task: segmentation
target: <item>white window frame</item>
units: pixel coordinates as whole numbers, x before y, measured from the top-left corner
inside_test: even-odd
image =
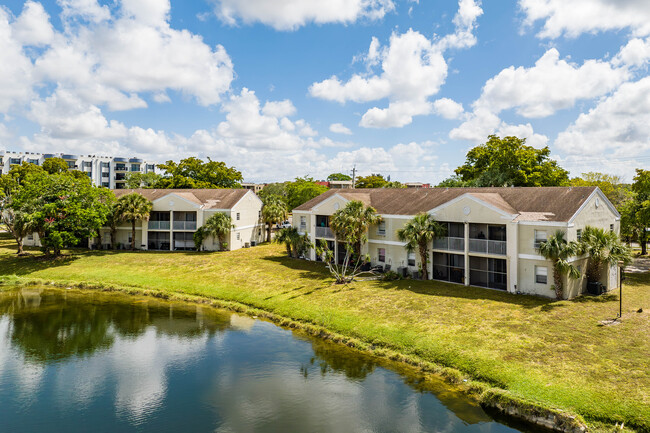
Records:
[[[535,266],[535,283],[538,284],[548,284],[548,267],[546,266]],[[543,277],[544,281],[540,281],[540,277]]]
[[[383,263],[387,262],[386,261],[386,252],[385,248],[379,248],[377,249],[378,253],[378,262]]]
[[[239,221],[240,219],[240,214],[238,211],[236,214],[236,220]]]
[[[582,229],[578,229],[576,230],[577,240],[580,241],[582,237],[582,235],[583,230]]]
[[[416,255],[415,251],[411,252],[408,252],[407,255],[407,265],[412,267],[416,266]]]
[[[540,244],[543,242],[547,241],[548,237],[546,230],[535,230],[534,233],[534,247],[535,249],[539,248]],[[538,232],[539,234],[543,233],[544,234],[544,238],[538,237]]]
[[[236,238],[237,240],[241,240],[241,235],[238,231],[236,234]]]
[[[378,223],[377,228],[377,235],[384,236],[386,235],[386,222],[384,221],[382,221]]]

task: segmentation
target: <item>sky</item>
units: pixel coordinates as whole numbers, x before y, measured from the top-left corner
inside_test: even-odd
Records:
[[[275,182],[308,175],[320,180],[335,172],[381,173],[393,180],[437,183],[451,175],[471,147],[485,142],[490,134],[519,136],[538,149],[548,145],[552,155],[573,177],[589,171],[611,173],[631,182],[635,168],[650,168],[650,0],[262,0],[77,0],[5,1],[0,6],[0,150],[142,157],[154,163],[194,156],[222,161],[239,169],[248,182]]]

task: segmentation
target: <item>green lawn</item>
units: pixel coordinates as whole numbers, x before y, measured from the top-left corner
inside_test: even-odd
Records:
[[[197,295],[246,304],[295,320],[314,324],[373,345],[457,369],[473,378],[507,390],[513,395],[581,415],[593,426],[624,421],[642,432],[650,429],[650,275],[629,275],[626,284],[623,322],[617,325],[602,326],[600,320],[614,318],[618,310],[618,295],[599,298],[584,297],[573,301],[557,301],[442,283],[406,280],[393,282],[367,281],[344,286],[335,285],[322,264],[286,258],[283,246],[264,245],[250,249],[221,253],[107,252],[77,252],[66,258],[52,261],[42,260],[36,251],[31,257],[16,257],[13,242],[3,233],[0,237],[0,275],[6,280],[42,279],[63,282],[86,282]]]

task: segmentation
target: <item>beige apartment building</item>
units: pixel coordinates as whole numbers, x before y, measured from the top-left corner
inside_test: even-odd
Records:
[[[337,242],[329,224],[330,217],[352,200],[358,200],[375,208],[384,221],[369,229],[365,252],[370,256],[371,264],[411,275],[421,269],[419,253],[408,253],[396,233],[407,221],[419,212],[428,212],[447,228],[447,236],[432,242],[428,269],[430,278],[460,284],[549,297],[554,297],[552,264],[538,254],[536,247],[557,230],[565,231],[569,240],[578,240],[587,224],[620,233],[620,215],[598,187],[546,187],[542,188],[440,188],[418,189],[368,189],[330,190],[293,210],[294,225],[303,233],[307,233],[313,242],[326,241],[335,254],[335,259],[341,261],[345,253],[345,247]],[[581,279],[565,281],[565,294],[568,299],[586,291],[586,278],[582,272]],[[618,286],[618,268],[614,265],[603,274],[601,282],[610,290]],[[575,257],[570,260],[582,271],[586,271],[587,257]],[[309,259],[320,260],[312,249]]]

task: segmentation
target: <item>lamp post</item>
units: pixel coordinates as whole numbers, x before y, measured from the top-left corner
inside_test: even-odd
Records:
[[[622,294],[623,278],[624,280],[623,274],[623,270],[624,262],[622,261],[618,261],[618,265],[620,270],[619,273],[619,292],[620,290],[619,297],[619,313],[617,317],[619,320],[622,316]]]

